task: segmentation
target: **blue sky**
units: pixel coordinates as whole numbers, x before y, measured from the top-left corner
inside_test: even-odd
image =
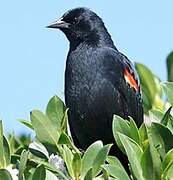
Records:
[[[64,35],[59,31],[49,30],[44,27],[58,18],[67,10],[75,7],[82,6],[88,7],[96,12],[104,21],[108,30],[112,36],[114,42],[119,50],[129,57],[133,62],[136,61],[146,65],[154,71],[162,80],[166,80],[166,72],[165,59],[168,53],[173,50],[173,38],[172,34],[173,30],[172,13],[173,1],[169,0],[161,1],[155,0],[151,1],[147,0],[143,1],[135,0],[130,1],[124,0],[118,1],[114,0],[106,1],[93,0],[83,1],[61,1],[54,0],[50,1],[32,0],[28,1],[18,0],[12,1],[11,0],[1,1],[0,12],[0,63],[0,117],[3,121],[6,132],[14,130],[16,133],[29,132],[27,128],[20,124],[16,119],[29,119],[29,112],[34,109],[39,109],[44,111],[48,101],[53,95],[57,94],[63,97],[63,89],[65,61],[68,50],[68,42]]]

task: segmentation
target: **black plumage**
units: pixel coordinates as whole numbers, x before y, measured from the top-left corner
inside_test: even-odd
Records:
[[[57,28],[64,32],[70,43],[70,46],[67,58],[65,76],[65,99],[66,105],[69,109],[68,114],[71,133],[76,146],[85,150],[89,145],[97,140],[102,140],[105,144],[110,143],[114,143],[114,140],[112,132],[112,122],[113,114],[116,114],[124,118],[128,118],[129,115],[134,119],[139,127],[143,121],[143,117],[142,102],[140,92],[140,88],[136,72],[132,64],[128,59],[128,58],[118,51],[113,42],[101,18],[87,8],[76,8],[65,13],[60,20],[47,27],[53,28]],[[115,154],[119,156],[119,151],[116,149]]]

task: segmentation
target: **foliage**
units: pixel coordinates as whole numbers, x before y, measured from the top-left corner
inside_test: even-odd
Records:
[[[117,158],[108,154],[112,144],[104,145],[101,141],[97,141],[90,145],[85,152],[81,152],[73,143],[68,131],[68,120],[67,113],[68,109],[64,105],[63,101],[56,96],[52,97],[48,103],[45,114],[38,110],[33,110],[30,114],[30,121],[22,120],[18,120],[36,134],[33,140],[30,136],[22,135],[18,138],[13,134],[9,134],[8,138],[4,135],[2,121],[0,121],[0,179],[9,180],[13,179],[26,180],[56,180],[60,179],[65,180],[75,179],[76,180],[105,179],[128,180],[132,179],[141,180],[149,179],[156,180],[160,180],[173,179],[173,117],[171,113],[171,107],[173,104],[173,82],[163,82],[149,70],[146,66],[136,63],[136,68],[138,72],[142,87],[144,112],[147,120],[138,129],[133,119],[129,117],[129,121],[125,120],[118,116],[114,115],[112,126],[113,134],[116,142],[121,151],[127,155],[129,162],[130,176],[125,170]],[[172,54],[170,54],[167,61],[169,65],[168,70],[168,80],[172,80],[172,75],[173,69],[172,65],[173,63]]]

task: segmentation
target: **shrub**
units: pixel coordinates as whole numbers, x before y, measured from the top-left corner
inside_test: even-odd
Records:
[[[68,131],[68,124],[67,109],[61,99],[56,96],[52,97],[48,103],[45,114],[38,110],[33,110],[30,114],[30,121],[20,120],[20,122],[35,132],[35,138],[33,139],[29,136],[23,135],[16,137],[11,133],[8,138],[4,135],[3,130],[2,121],[0,121],[0,179],[5,180],[17,179],[24,180],[42,180],[47,179],[55,180],[62,179],[66,180],[73,179],[77,180],[82,179],[86,180],[95,179],[113,179],[126,180],[133,179],[142,180],[149,179],[156,180],[173,179],[173,117],[171,114],[171,109],[173,105],[173,85],[172,81],[173,69],[173,52],[167,57],[168,73],[168,82],[163,82],[156,76],[144,65],[136,63],[135,65],[138,72],[141,83],[143,95],[143,104],[145,115],[145,121],[138,130],[133,118],[128,121],[114,114],[112,126],[115,141],[122,152],[126,154],[128,158],[131,175],[129,176],[117,158],[108,154],[112,144],[105,145],[100,141],[94,142],[85,152],[81,152],[73,143]]]

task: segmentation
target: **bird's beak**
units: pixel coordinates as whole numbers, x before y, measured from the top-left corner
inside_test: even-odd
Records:
[[[69,23],[66,22],[62,20],[62,18],[54,22],[47,26],[45,27],[50,28],[55,28],[59,29],[64,28],[68,28],[69,27]]]

